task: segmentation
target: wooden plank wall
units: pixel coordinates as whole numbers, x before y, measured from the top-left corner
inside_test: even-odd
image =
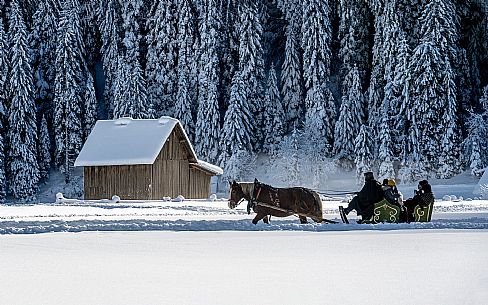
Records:
[[[211,175],[196,168],[191,168],[189,159],[191,155],[183,135],[180,130],[175,128],[160,152],[153,165],[134,165],[85,167],[84,171],[85,191],[85,199],[94,199],[109,198],[116,193],[120,198],[130,200],[161,199],[168,196],[173,198],[180,195],[190,199],[207,198],[210,194],[210,181]]]
[[[190,164],[189,159],[191,155],[186,145],[186,141],[179,129],[175,129],[168,139],[157,159],[153,167],[153,190],[152,199],[160,199],[167,196],[174,198],[179,195],[192,199],[203,198],[208,198],[210,194],[210,175],[198,169],[190,168]]]
[[[181,194],[186,198],[190,195],[188,191],[189,171],[188,151],[181,146],[180,138],[174,131],[168,139],[152,167],[152,182],[153,180],[151,199],[160,199],[168,196],[173,198]]]
[[[209,198],[210,194],[211,175],[208,174],[200,170],[194,168],[190,168],[190,181],[189,183],[191,198]]]
[[[85,199],[101,199],[106,198],[110,199],[112,195],[117,195],[122,199],[132,200],[139,199],[146,199],[150,198],[151,172],[151,165],[132,165],[124,166],[106,166],[84,167],[84,181]]]

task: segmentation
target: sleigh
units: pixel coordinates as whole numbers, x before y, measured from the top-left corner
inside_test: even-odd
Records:
[[[389,223],[396,223],[400,222],[400,218],[401,210],[399,206],[394,205],[390,203],[384,198],[382,201],[375,203],[374,208],[373,216],[367,220],[363,220],[362,224],[363,223],[374,223],[372,224],[388,222]]]
[[[402,222],[401,215],[402,210],[399,206],[389,203],[385,198],[382,201],[375,203],[374,208],[373,216],[369,219],[364,220],[360,223],[370,224],[385,223],[397,223]],[[414,209],[414,219],[409,221],[420,222],[430,222],[432,217],[433,206],[434,202],[431,202],[430,204],[424,207],[417,205]]]

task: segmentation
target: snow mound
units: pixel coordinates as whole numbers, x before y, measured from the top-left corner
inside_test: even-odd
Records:
[[[165,116],[161,116],[158,120],[159,124],[164,125],[168,123],[168,122],[172,122],[177,121],[177,120],[171,117]]]
[[[186,199],[181,195],[179,195],[171,201],[175,202],[182,202]]]
[[[115,120],[114,124],[118,126],[124,126],[129,125],[132,121],[133,119],[130,117],[123,117],[121,118],[120,118],[116,120]]]
[[[74,199],[68,199],[64,197],[63,193],[60,192],[56,194],[56,199],[55,203],[70,203],[77,202],[80,200]]]

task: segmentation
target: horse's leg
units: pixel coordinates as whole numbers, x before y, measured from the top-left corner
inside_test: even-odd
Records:
[[[252,221],[253,224],[257,224],[260,220],[267,216],[267,214],[260,212],[258,212],[254,219]]]
[[[307,218],[304,216],[299,216],[300,223],[302,224],[306,224],[307,222]]]
[[[267,215],[263,218],[263,222],[266,224],[269,224],[270,217]]]

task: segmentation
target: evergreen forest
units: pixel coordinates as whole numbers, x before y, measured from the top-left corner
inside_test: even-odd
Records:
[[[0,198],[32,199],[54,171],[61,172],[67,184],[73,180],[73,164],[96,120],[126,117],[139,119],[169,116],[177,118],[183,125],[200,159],[224,167],[225,178],[241,178],[258,156],[268,155],[270,169],[287,176],[290,184],[298,184],[303,156],[309,160],[309,175],[318,181],[331,162],[345,170],[356,171],[358,177],[372,169],[380,179],[395,177],[404,182],[430,177],[448,179],[466,170],[478,177],[488,165],[488,5],[484,0],[0,0]]]

